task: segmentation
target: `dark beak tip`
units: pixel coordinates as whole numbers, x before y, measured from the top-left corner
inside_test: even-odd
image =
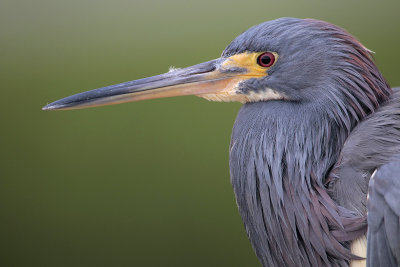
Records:
[[[47,106],[42,107],[42,110],[55,110],[59,109],[63,107],[63,105],[59,105],[50,103],[50,104],[45,105]]]
[[[42,106],[42,110],[49,110],[52,108],[48,105],[47,105],[43,107]]]

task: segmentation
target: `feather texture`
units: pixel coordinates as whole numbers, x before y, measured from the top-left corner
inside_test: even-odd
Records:
[[[374,124],[389,113],[380,106],[389,105],[392,92],[376,66],[369,51],[348,33],[336,26],[321,21],[284,18],[255,26],[236,38],[224,51],[223,57],[246,51],[273,51],[279,53],[279,60],[268,72],[268,76],[261,79],[251,79],[241,84],[241,93],[269,88],[288,96],[284,99],[245,104],[240,111],[234,125],[231,142],[230,163],[231,178],[241,216],[254,249],[263,266],[348,266],[350,260],[359,258],[351,254],[349,247],[351,242],[367,232],[367,223],[365,204],[369,175],[362,165],[353,170],[351,160],[354,154],[361,153],[358,157],[368,157],[369,150],[353,151],[352,147],[358,142],[367,142],[373,137],[367,134],[359,136],[368,125]],[[390,153],[382,154],[382,159],[375,162],[375,168],[385,161]],[[355,183],[355,198],[348,197],[351,188]],[[359,179],[357,171],[364,175]],[[391,128],[389,123],[383,128]]]

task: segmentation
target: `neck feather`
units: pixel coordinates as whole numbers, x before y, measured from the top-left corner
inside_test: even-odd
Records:
[[[234,126],[231,143],[230,160],[231,181],[235,192],[238,206],[250,240],[257,255],[264,266],[298,266],[302,264],[314,266],[329,265],[346,265],[350,255],[346,242],[362,234],[365,229],[356,229],[351,237],[345,231],[346,223],[354,224],[354,220],[345,220],[354,216],[336,205],[327,194],[324,187],[324,179],[337,160],[342,145],[350,132],[325,110],[333,110],[329,103],[314,104],[296,103],[281,101],[271,101],[245,104],[240,111]]]

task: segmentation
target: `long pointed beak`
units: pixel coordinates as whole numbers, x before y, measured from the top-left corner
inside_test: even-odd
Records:
[[[149,99],[168,97],[186,95],[196,95],[200,96],[205,95],[215,94],[235,86],[242,80],[241,75],[248,71],[244,68],[233,67],[229,68],[220,68],[225,59],[217,59],[186,68],[174,70],[164,74],[101,88],[73,95],[54,102],[43,107],[43,110],[58,110],[75,109],[128,102]]]

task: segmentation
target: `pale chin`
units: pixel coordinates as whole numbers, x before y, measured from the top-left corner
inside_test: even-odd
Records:
[[[270,88],[265,88],[264,90],[255,92],[256,91],[250,91],[245,94],[238,90],[241,81],[234,84],[229,84],[223,91],[216,93],[210,94],[206,94],[196,95],[210,101],[221,102],[234,102],[247,103],[264,101],[275,100],[282,100],[288,98],[283,94],[278,92]]]

